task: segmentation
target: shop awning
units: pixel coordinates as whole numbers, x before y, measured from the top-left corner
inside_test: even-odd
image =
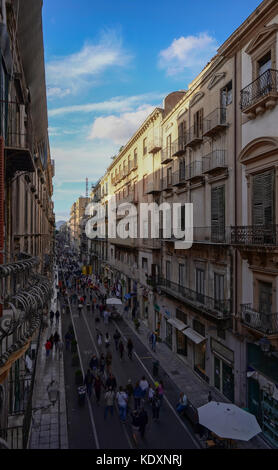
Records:
[[[173,326],[180,331],[184,330],[186,327],[186,325],[182,322],[176,318],[171,318],[168,320],[168,324],[169,323]]]
[[[183,334],[189,338],[192,341],[196,344],[199,344],[206,340],[206,338],[202,336],[194,330],[192,328],[188,328],[183,331]]]

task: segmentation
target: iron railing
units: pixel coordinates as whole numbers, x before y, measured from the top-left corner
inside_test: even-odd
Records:
[[[220,129],[227,126],[226,116],[227,112],[226,108],[217,108],[205,118],[204,119],[203,125],[204,127],[203,132],[204,136],[213,134],[219,130]]]
[[[25,105],[17,102],[0,100],[0,112],[1,118],[0,123],[2,136],[5,136],[5,145],[7,148],[20,149],[29,149],[32,156],[33,154],[33,134],[31,116]]]
[[[195,126],[193,125],[189,130],[187,133],[186,141],[186,145],[191,146],[202,142],[203,138],[203,131]]]
[[[193,227],[193,243],[199,242],[201,243],[224,244],[228,244],[230,241],[230,231],[229,227],[217,225],[213,226],[201,227]]]
[[[242,112],[247,109],[251,106],[255,104],[262,98],[272,93],[278,94],[278,70],[270,69],[266,71],[250,84],[241,91],[241,102],[240,104]]]
[[[7,444],[9,449],[23,449],[23,427],[21,426],[17,426],[15,427],[11,427],[0,429],[0,438],[4,440]],[[1,448],[1,441],[0,443],[0,450]]]
[[[162,189],[165,191],[174,189],[173,188],[173,175],[171,172],[171,176],[166,176],[162,178]]]
[[[222,169],[227,167],[226,150],[215,150],[203,157],[203,173],[208,173],[213,171],[217,169]]]
[[[270,313],[268,314],[256,311],[252,308],[252,304],[241,304],[241,317],[242,323],[249,327],[259,331],[267,335],[278,334],[278,313]]]
[[[147,145],[148,151],[148,153],[155,153],[162,149],[162,141],[161,137],[157,137],[155,138],[150,140]]]
[[[187,136],[186,132],[184,135],[177,138],[172,144],[172,155],[175,156],[183,155],[186,151],[186,146]]]
[[[148,194],[151,194],[157,192],[161,192],[162,188],[162,183],[160,178],[157,178],[152,181],[149,181],[147,185],[147,189],[146,193]]]
[[[166,147],[161,151],[161,164],[165,164],[170,162],[171,161],[172,161],[173,154],[172,149],[172,145],[170,145]]]
[[[253,226],[243,226],[231,227],[231,242],[233,245],[260,246],[278,246],[278,225],[260,226],[255,225]]]
[[[186,184],[186,180],[187,181],[185,168],[182,170],[180,170],[173,173],[173,186],[177,186]]]
[[[216,318],[226,318],[230,316],[231,312],[231,299],[223,300],[219,300],[208,296],[204,294],[191,289],[166,279],[162,277],[158,277],[156,281],[156,285],[164,289],[173,295],[185,302],[199,309]]]
[[[186,169],[186,179],[189,180],[199,177],[202,177],[203,173],[203,162],[201,161],[195,161],[188,165]]]

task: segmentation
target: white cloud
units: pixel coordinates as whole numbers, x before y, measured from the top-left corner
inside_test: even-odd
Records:
[[[48,111],[49,117],[77,113],[105,112],[124,112],[131,111],[134,107],[144,103],[145,102],[150,100],[154,101],[158,101],[162,100],[165,94],[157,93],[146,93],[146,94],[130,96],[131,97],[114,97],[107,101],[84,104],[80,105],[76,105],[68,106],[52,109]]]
[[[71,93],[71,90],[68,88],[63,89],[59,87],[48,87],[47,89],[47,93],[48,99],[52,99],[63,98]]]
[[[98,80],[101,74],[108,69],[115,67],[124,67],[132,57],[123,50],[121,38],[113,31],[103,34],[98,44],[86,43],[80,51],[66,57],[54,59],[46,64],[46,75],[50,96],[55,97],[62,97],[72,93],[78,93],[82,88],[94,85],[94,80]]]
[[[208,61],[214,56],[217,50],[218,46],[216,39],[206,33],[201,33],[196,36],[183,36],[178,39],[174,39],[170,46],[166,49],[162,50],[159,55],[159,66],[167,71],[167,75],[172,76],[179,74],[183,74],[188,71],[192,73],[205,66]]]
[[[89,135],[89,139],[104,139],[112,141],[116,144],[123,145],[127,142],[132,135],[144,121],[147,117],[153,110],[155,107],[147,104],[139,107],[136,111],[124,113],[118,116],[112,115],[109,116],[96,118],[93,124],[91,131]]]

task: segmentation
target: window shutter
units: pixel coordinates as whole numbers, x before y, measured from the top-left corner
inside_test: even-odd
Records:
[[[252,195],[252,221],[253,225],[272,225],[274,222],[274,171],[272,170],[253,176]]]
[[[203,134],[203,109],[204,108],[200,109],[199,114],[199,136],[202,136]]]
[[[213,240],[222,241],[224,240],[225,228],[225,186],[220,187],[214,188],[213,187],[211,195],[211,216],[212,238]]]

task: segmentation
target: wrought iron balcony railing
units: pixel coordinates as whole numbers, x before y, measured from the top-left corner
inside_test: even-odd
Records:
[[[201,129],[197,128],[195,127],[197,126],[192,126],[187,133],[186,141],[186,145],[187,145],[190,147],[194,146],[198,144],[202,143],[203,139],[203,133]]]
[[[220,300],[210,297],[186,287],[176,283],[168,280],[162,277],[158,277],[156,281],[156,285],[184,302],[189,304],[215,318],[221,319],[228,318],[231,314],[231,300]]]
[[[180,156],[185,154],[186,152],[186,147],[187,135],[186,133],[182,136],[178,137],[172,144],[172,155],[175,156]]]
[[[162,150],[161,155],[161,164],[166,164],[172,161],[173,159],[172,145],[170,145],[168,146]]]
[[[270,69],[266,71],[250,84],[241,91],[241,104],[240,102],[241,110],[244,112],[254,105],[258,104],[262,98],[272,95],[275,97],[278,97],[278,71],[276,70]]]
[[[215,226],[199,227],[194,227],[193,232],[193,243],[201,243],[222,244],[230,244],[230,228],[222,226],[216,225]]]
[[[162,178],[162,187],[163,191],[171,191],[173,188],[173,180],[172,173],[170,177],[166,176],[167,177]]]
[[[184,171],[180,170],[174,173],[173,174],[173,186],[181,186],[185,185],[187,181],[185,168],[184,167]]]
[[[186,179],[189,180],[198,179],[204,177],[203,172],[203,162],[201,161],[195,161],[188,165],[186,169]]]
[[[217,170],[227,168],[227,165],[226,150],[214,150],[209,154],[203,157],[203,173],[211,173]]]
[[[148,181],[147,188],[146,194],[151,194],[160,193],[162,190],[162,182],[160,178],[156,178],[152,181]]]
[[[241,304],[241,317],[242,323],[249,327],[262,333],[267,335],[271,335],[278,334],[278,313],[268,313],[270,314],[262,313],[257,311],[252,308],[252,304]]]
[[[155,137],[157,138],[154,138],[149,141],[148,142],[147,146],[148,150],[148,153],[155,153],[162,149],[162,139],[159,137]]]
[[[278,225],[260,226],[245,226],[231,227],[231,243],[234,245],[257,246],[261,246],[274,247],[278,245]]]
[[[203,135],[206,136],[212,136],[219,132],[221,130],[227,127],[226,115],[227,113],[226,108],[217,108],[205,118],[204,117],[204,122],[203,127],[204,125]]]

